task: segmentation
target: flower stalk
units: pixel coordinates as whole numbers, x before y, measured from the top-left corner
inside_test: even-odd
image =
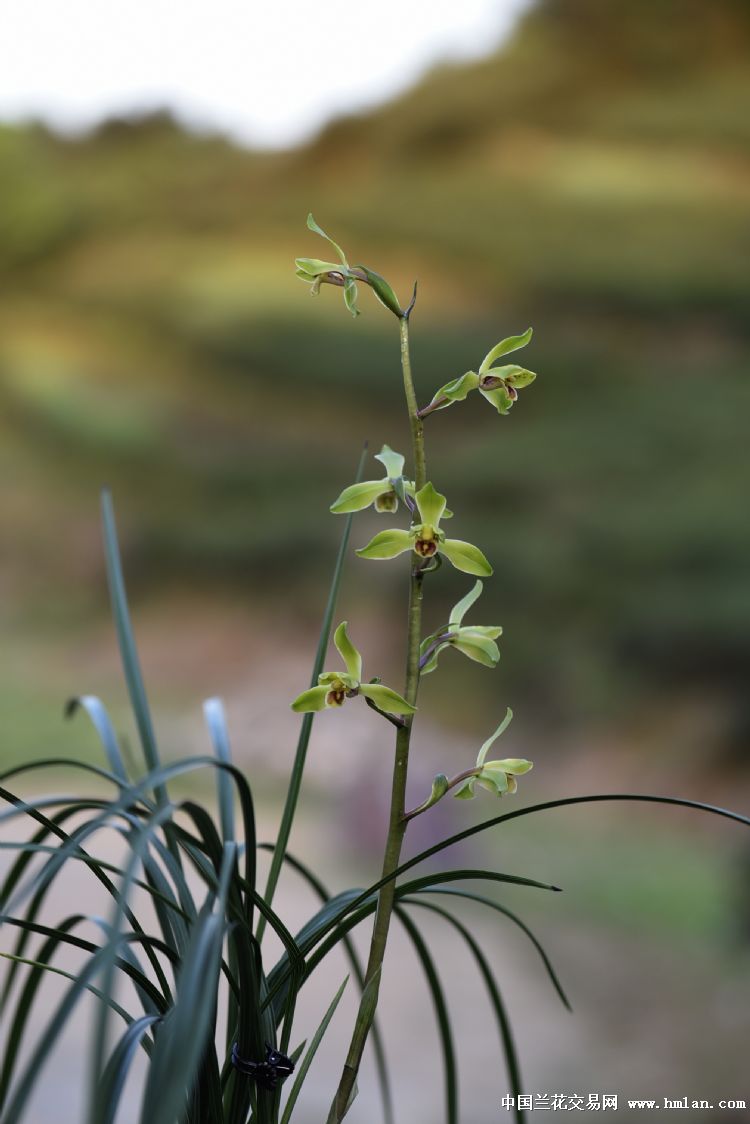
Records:
[[[497,359],[528,344],[532,331],[503,339],[489,351],[477,371],[470,371],[440,387],[428,405],[420,411],[412,376],[409,342],[410,315],[416,303],[416,283],[410,303],[403,310],[389,282],[363,265],[350,265],[343,249],[308,215],[308,228],[326,241],[339,261],[296,258],[297,274],[315,296],[324,283],[343,288],[345,305],[353,316],[359,316],[357,283],[368,285],[382,305],[399,319],[402,378],[410,427],[414,480],[404,476],[405,458],[385,444],[376,456],[385,469],[385,476],[348,485],[329,508],[335,514],[349,514],[372,506],[379,513],[396,513],[402,503],[410,517],[410,528],[392,527],[378,533],[355,554],[369,560],[390,560],[407,553],[410,563],[404,695],[382,685],[379,679],[362,680],[362,657],[349,638],[345,621],[337,628],[334,640],[346,670],[319,673],[317,682],[292,701],[292,710],[304,713],[337,708],[361,694],[368,706],[396,728],[389,821],[370,945],[361,998],[344,1067],[326,1124],[341,1124],[354,1100],[362,1056],[374,1021],[388,935],[396,897],[396,878],[407,824],[452,791],[459,799],[471,799],[477,785],[499,796],[516,790],[516,776],[527,772],[532,763],[521,759],[486,760],[487,751],[508,725],[511,713],[481,748],[475,765],[449,780],[443,773],[435,777],[429,797],[410,812],[406,810],[406,791],[412,727],[421,676],[436,670],[441,652],[450,647],[486,667],[495,668],[500,656],[496,641],[503,629],[496,625],[464,625],[463,618],[482,592],[481,580],[452,608],[447,624],[422,639],[422,599],[425,574],[438,570],[446,560],[457,570],[481,579],[492,575],[494,569],[480,548],[469,542],[447,536],[440,523],[453,515],[427,475],[423,417],[462,401],[475,389],[502,414],[506,414],[518,397],[518,390],[535,380],[534,373],[515,365],[496,366]]]
[[[348,1053],[327,1124],[341,1124],[352,1102],[356,1087],[356,1080],[368,1036],[375,1016],[381,974],[395,898],[395,883],[392,879],[381,888],[372,933],[364,987]],[[398,867],[408,820],[405,803],[413,715],[405,715],[397,731],[388,829],[382,867],[382,878],[389,878]],[[404,697],[412,706],[416,705],[420,675],[420,645],[421,639],[423,571],[417,560],[410,556],[411,566],[410,587],[407,622],[407,649]],[[409,316],[405,315],[400,319],[401,361],[405,395],[411,428],[416,491],[426,484],[426,460],[423,425],[418,415],[418,405],[412,376],[409,346]]]

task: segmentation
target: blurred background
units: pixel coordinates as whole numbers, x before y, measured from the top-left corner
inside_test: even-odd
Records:
[[[144,27],[79,2],[74,13],[24,13],[5,42],[0,93],[0,453],[3,766],[51,755],[99,759],[93,734],[61,718],[66,697],[99,693],[134,744],[109,616],[98,516],[99,488],[112,487],[143,665],[165,754],[205,751],[200,700],[219,693],[226,701],[236,752],[261,798],[261,819],[272,836],[298,730],[287,701],[306,685],[341,524],[326,508],[353,476],[363,441],[407,451],[395,322],[365,291],[356,322],[332,288],[313,301],[292,270],[295,255],[328,256],[304,222],[309,210],[350,255],[388,277],[403,301],[420,280],[411,334],[419,400],[478,362],[498,339],[534,325],[534,341],[519,358],[540,376],[505,419],[474,399],[426,420],[430,473],[457,513],[451,532],[481,545],[496,567],[472,619],[505,627],[495,674],[447,653],[425,685],[412,788],[419,803],[435,772],[465,769],[510,704],[516,715],[503,752],[535,760],[518,801],[600,791],[666,792],[747,810],[750,725],[750,523],[748,519],[748,260],[750,241],[750,12],[746,0],[476,0],[461,7],[382,4],[365,15],[334,3],[322,13],[285,4],[245,25],[235,2],[221,16],[161,1]],[[506,986],[531,1091],[618,1092],[625,1096],[745,1097],[750,980],[750,845],[739,827],[693,813],[607,804],[534,816],[477,839],[459,855],[564,886],[553,901],[524,890],[502,897],[532,920],[557,957],[577,1015],[560,1015],[520,937],[477,919]],[[297,838],[334,888],[374,876],[383,832],[391,751],[375,716],[354,707],[317,719]],[[399,683],[405,575],[350,557],[339,606],[372,674]],[[408,949],[396,952],[385,1012],[402,1097],[416,1120],[439,1120],[440,1087],[425,1110],[425,1075],[434,1069],[434,1037]],[[490,1014],[464,980],[457,988],[466,1121],[498,1120],[506,1079],[496,1068]],[[442,808],[415,826],[413,848],[497,810],[488,798]],[[467,579],[444,569],[428,591],[429,631],[467,589]],[[366,514],[354,523],[353,546],[384,525]],[[375,1119],[367,1078],[357,1119]],[[334,1074],[347,1027],[329,1053]],[[306,913],[289,886],[287,908]]]

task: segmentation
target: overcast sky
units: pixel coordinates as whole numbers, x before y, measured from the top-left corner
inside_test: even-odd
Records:
[[[436,60],[478,57],[490,50],[505,36],[529,0],[293,0],[61,0],[0,0],[0,121],[39,116],[62,129],[84,129],[109,114],[170,106],[182,119],[200,127],[219,128],[246,143],[265,146],[286,146],[313,134],[331,115],[377,103],[411,84]]]

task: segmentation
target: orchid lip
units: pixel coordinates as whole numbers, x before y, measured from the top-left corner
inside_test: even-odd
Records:
[[[389,491],[381,494],[375,500],[375,507],[378,512],[395,512],[398,507],[398,498],[395,491]]]

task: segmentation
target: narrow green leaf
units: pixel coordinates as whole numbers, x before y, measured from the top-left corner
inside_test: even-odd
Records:
[[[472,868],[463,868],[446,871],[439,871],[396,886],[396,896],[400,897],[408,893],[413,893],[425,888],[458,881],[465,881],[476,880],[526,886],[555,892],[559,892],[559,887],[533,879],[495,871]],[[357,902],[353,902],[350,908],[354,908]]]
[[[129,834],[128,842],[130,851],[124,875],[118,888],[118,893],[109,928],[109,938],[102,951],[102,990],[107,994],[111,994],[113,990],[118,951],[124,935],[121,931],[121,926],[126,919],[129,895],[138,869],[147,850],[150,839],[172,816],[173,808],[170,804],[165,804],[153,813],[151,817],[141,825],[133,825]],[[92,1086],[90,1099],[89,1124],[95,1124],[97,1111],[97,1090],[104,1066],[104,1051],[106,1047],[109,1010],[106,1006],[101,1006],[94,1024],[91,1058],[91,1078]]]
[[[446,1124],[458,1124],[458,1078],[450,1019],[440,979],[433,959],[422,936],[416,926],[403,908],[396,906],[394,910],[410,938],[423,968],[432,999],[440,1038],[443,1061],[446,1107]]]
[[[209,698],[203,705],[205,719],[217,759],[231,764],[231,752],[225,714],[222,701],[218,698]],[[235,838],[234,815],[234,795],[230,776],[223,770],[217,770],[217,781],[218,798],[223,838],[224,842],[233,842]]]
[[[281,1124],[289,1124],[293,1111],[304,1081],[320,1044],[346,987],[349,977],[347,976],[342,983],[328,1008],[312,1038],[310,1044],[303,1060],[296,1072],[293,1084],[281,1118]]]
[[[124,672],[147,768],[152,771],[159,767],[160,760],[149,707],[131,624],[120,554],[111,492],[105,489],[102,493],[101,502],[107,571],[110,594]],[[168,800],[165,788],[160,788],[156,795],[158,802],[163,805]]]
[[[277,884],[293,823],[299,796],[313,721],[313,713],[306,713],[301,726],[292,769],[287,787],[284,807],[264,893],[266,904],[271,905]],[[311,688],[317,684],[318,677],[322,672],[330,636],[334,614],[351,532],[352,514],[346,518],[321,626],[316,654],[314,659],[311,680]],[[367,445],[365,445],[359,460],[354,483],[360,483],[367,455]],[[262,939],[265,925],[262,917],[259,921],[256,937],[259,943]]]
[[[33,970],[27,974],[23,992],[11,1017],[6,1006],[8,1020],[4,1053],[0,1075],[0,1111],[4,1104],[34,999],[46,976],[50,974],[56,975],[75,983],[78,975],[52,965],[48,960],[63,941],[67,927],[84,922],[86,918],[79,916],[64,920],[58,933],[50,937],[42,946],[36,960],[15,956],[9,953],[0,953],[0,957],[19,967],[25,966]],[[129,1025],[133,1023],[133,1016],[112,998],[89,982],[84,988],[105,1003]],[[151,1047],[147,1043],[145,1047],[149,1051]],[[158,1018],[159,1014],[148,1017]]]
[[[42,846],[37,841],[51,834],[61,840],[62,846],[55,849],[49,862],[34,874],[28,886],[20,888],[16,894],[11,896],[31,856],[31,851],[21,854],[8,875],[1,896],[5,912],[13,914],[30,894],[34,895],[26,913],[26,921],[32,921],[42,908],[49,890],[57,873],[63,869],[66,861],[73,858],[82,860],[115,900],[118,896],[117,889],[104,870],[105,864],[98,862],[80,847],[80,841],[106,821],[106,812],[95,817],[95,821],[81,824],[69,835],[61,825],[67,818],[84,810],[108,808],[107,802],[71,800],[51,821],[36,808],[29,812],[33,819],[42,824],[42,831],[37,833],[29,847]],[[170,990],[158,959],[147,943],[145,949],[163,992],[167,996]],[[127,921],[138,935],[144,931],[132,911],[126,907]],[[3,1002],[7,998],[14,975],[13,966],[8,974],[3,994]],[[28,933],[22,932],[15,950],[17,955],[22,955]],[[70,767],[79,770],[99,772],[94,768],[78,762],[69,762]],[[0,796],[16,804],[18,799],[4,789],[0,789]]]
[[[501,914],[513,922],[528,938],[534,946],[540,957],[550,980],[561,1001],[568,1011],[572,1011],[572,1007],[548,955],[540,942],[531,929],[511,910],[490,898],[466,890],[442,887],[423,890],[420,893],[454,897],[480,904]]]
[[[66,705],[65,712],[66,717],[72,717],[80,707],[86,712],[98,734],[107,757],[112,773],[127,784],[128,778],[118,741],[107,711],[101,700],[94,696],[88,695],[70,699]]]
[[[597,794],[563,798],[535,805],[517,808],[466,828],[438,842],[404,862],[389,877],[379,880],[349,902],[347,909],[354,910],[369,896],[377,892],[382,885],[399,877],[408,870],[447,848],[479,833],[506,822],[542,811],[581,804],[605,802],[643,802],[689,808],[710,813],[750,827],[750,817],[716,806],[684,798],[650,795],[617,793],[613,794]]]
[[[164,1124],[171,1124],[181,1116],[186,1097],[194,1086],[197,1064],[203,1055],[214,1028],[224,929],[224,916],[231,874],[235,861],[235,848],[229,844],[224,851],[218,896],[209,895],[192,931],[190,944],[180,969],[176,1001],[157,1033],[144,1091],[140,1117],[141,1124],[150,1124],[157,1119]]]
[[[498,988],[494,974],[481,948],[466,927],[448,911],[429,903],[414,900],[413,904],[429,909],[441,916],[452,925],[461,936],[475,959],[487,991],[496,1019],[505,1055],[509,1081],[510,1091],[514,1099],[514,1116],[518,1124],[523,1124],[527,1114],[518,1106],[518,1095],[523,1092],[523,1088],[517,1052],[509,1018]]]
[[[96,1124],[114,1124],[117,1113],[120,1107],[120,1100],[132,1061],[148,1030],[159,1021],[160,1016],[145,1015],[132,1023],[120,1039],[112,1053],[102,1076],[99,1092],[100,1100],[100,1114]]]
[[[51,1017],[47,1017],[33,1050],[21,1075],[15,1084],[13,1095],[3,1115],[3,1124],[20,1124],[26,1103],[57,1040],[83,993],[91,988],[91,981],[101,968],[104,957],[109,953],[108,947],[99,948],[91,942],[71,936],[66,929],[88,919],[80,915],[68,919],[53,929],[37,924],[30,924],[15,918],[6,918],[4,923],[30,929],[48,937],[53,944],[64,943],[91,953],[89,961],[83,966]],[[154,1001],[158,1004],[161,998],[148,979],[137,972],[127,960],[119,959],[118,967],[137,981],[138,987],[146,990],[151,988]],[[21,1018],[26,1019],[30,1000],[18,1005],[12,1031],[20,1037],[17,1024]],[[3,1090],[7,1089],[9,1058],[5,1056],[3,1066]],[[40,957],[50,954],[44,949]],[[160,947],[162,942],[154,941],[155,946]]]
[[[378,1021],[375,1017],[371,1030],[371,1037],[383,1107],[384,1124],[394,1124],[392,1097],[384,1048]],[[333,897],[326,887],[309,867],[293,856],[287,853],[284,860],[306,881],[323,903],[328,904]],[[365,974],[355,947],[348,935],[343,935],[342,942],[360,991],[364,989]],[[261,843],[259,847],[266,850],[273,850],[273,844]]]

